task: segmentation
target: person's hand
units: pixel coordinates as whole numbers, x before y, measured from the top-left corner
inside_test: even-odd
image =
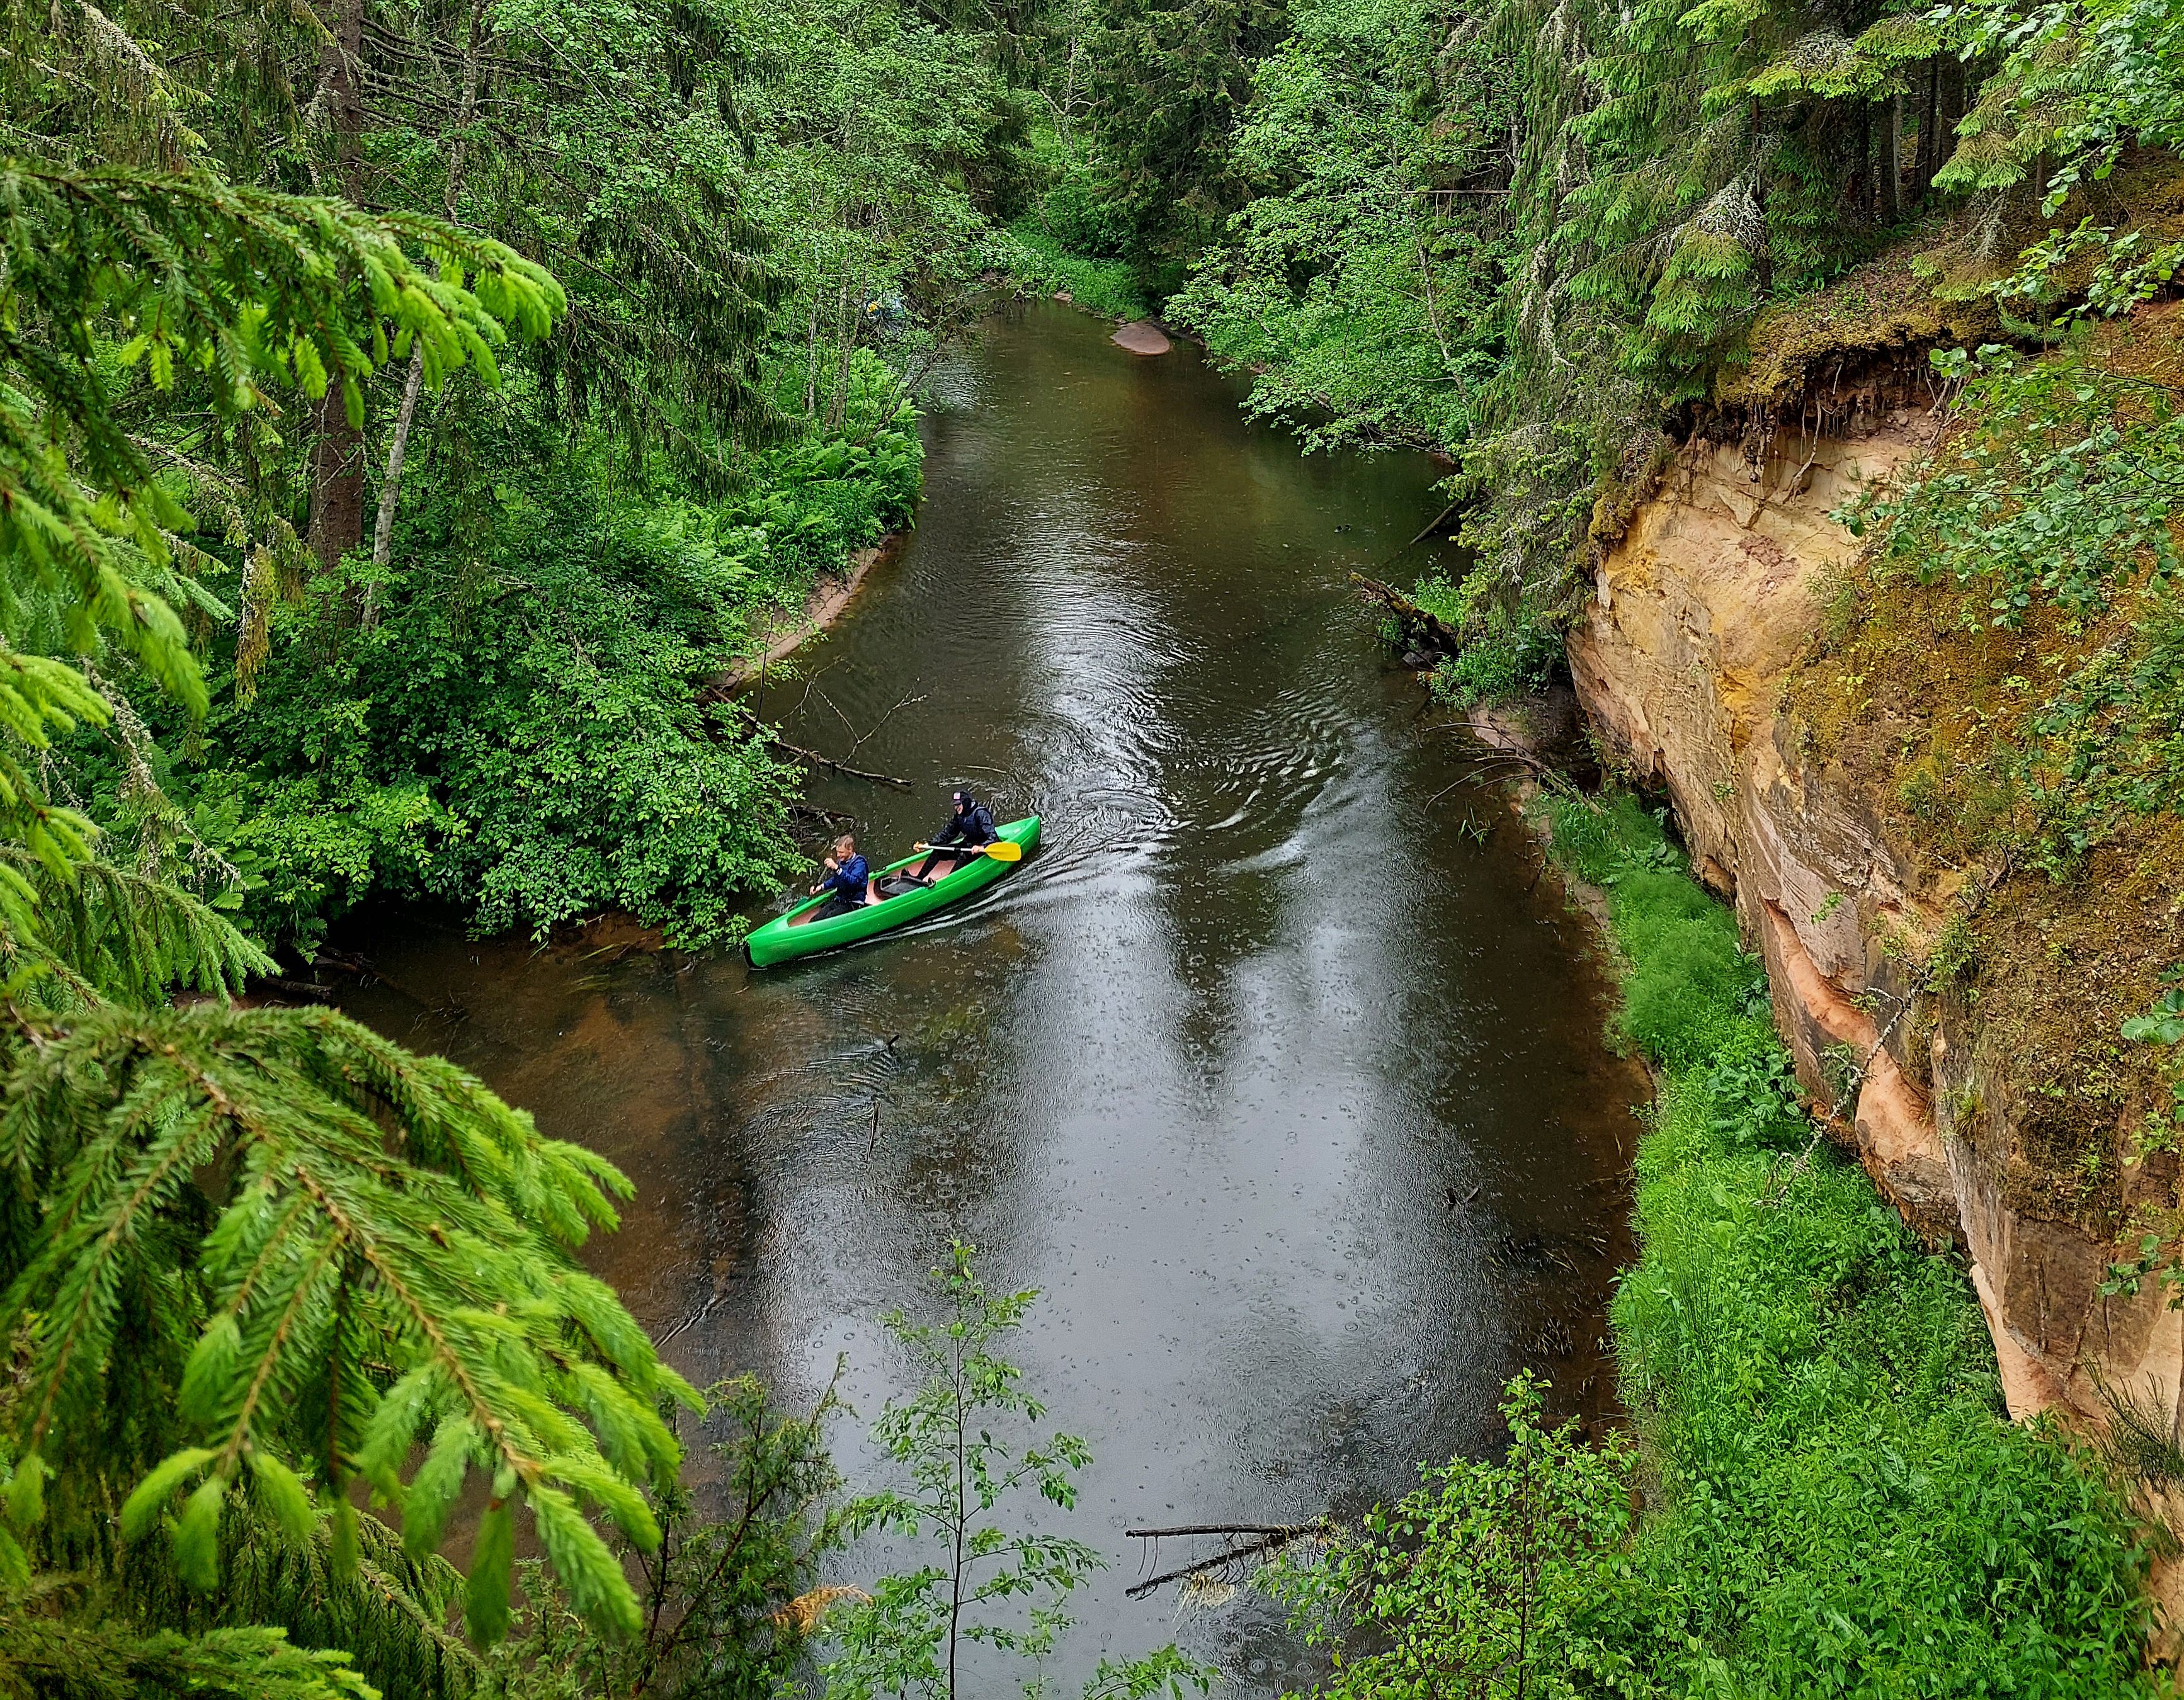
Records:
[[[928,850],[931,847],[924,841],[918,841],[913,844],[913,851],[922,852]]]

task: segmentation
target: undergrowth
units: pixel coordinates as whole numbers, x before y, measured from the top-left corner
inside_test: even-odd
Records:
[[[1975,1003],[1981,1069],[2008,1091],[2027,1159],[2011,1170],[2011,1206],[2104,1238],[2174,1230],[2174,1201],[2134,1221],[2151,1197],[2126,1134],[2164,1094],[2142,1049],[2120,1042],[2119,1027],[2158,996],[2161,970],[2184,956],[2184,914],[2176,870],[2184,862],[2184,585],[2174,496],[2184,444],[2175,399],[2184,370],[2178,309],[2173,303],[2070,333],[2063,347],[2034,359],[1991,347],[1936,361],[1952,405],[1949,426],[1932,451],[1845,511],[1869,540],[1836,581],[1810,649],[1788,676],[1782,701],[1801,766],[1858,802],[1927,891],[1978,880],[1988,896],[1965,920],[1957,994]]]
[[[1740,950],[1731,915],[1691,881],[1659,822],[1626,796],[1600,808],[1571,798],[1549,803],[1557,859],[1607,892],[1614,936],[1625,960],[1619,1031],[1661,1071],[1661,1089],[1637,1155],[1640,1261],[1624,1280],[1613,1318],[1628,1398],[1655,1482],[1631,1542],[1607,1571],[1574,1667],[1623,1693],[2094,1695],[2153,1692],[2141,1664],[2148,1616],[2139,1590],[2145,1559],[2121,1503],[2097,1473],[2052,1435],[2010,1424],[1977,1303],[1958,1269],[1925,1251],[1859,1169],[1813,1132],[1767,1013],[1763,970]]]
[[[1061,240],[1041,226],[1035,215],[1020,221],[1006,232],[1003,258],[1006,271],[1021,289],[1042,294],[1066,292],[1073,304],[1105,317],[1126,320],[1147,317],[1151,311],[1129,263],[1120,258],[1092,257],[1071,251]]]
[[[311,955],[340,914],[372,895],[457,903],[482,931],[532,931],[617,908],[692,948],[733,941],[745,893],[775,886],[803,867],[787,827],[798,780],[738,708],[706,703],[705,686],[760,642],[764,620],[801,607],[812,581],[906,519],[920,487],[922,451],[913,417],[878,362],[861,351],[844,429],[793,437],[751,453],[733,491],[703,497],[663,471],[618,467],[609,447],[513,411],[471,423],[474,442],[429,444],[399,533],[401,566],[370,630],[352,619],[366,564],[354,555],[272,605],[266,653],[245,690],[225,648],[212,710],[200,728],[157,725],[191,758],[159,767],[164,792],[192,815],[192,840],[238,870],[238,916],[259,938]],[[98,815],[118,829],[137,828],[132,775],[101,742],[84,739]],[[239,569],[215,563],[211,587],[240,601]]]

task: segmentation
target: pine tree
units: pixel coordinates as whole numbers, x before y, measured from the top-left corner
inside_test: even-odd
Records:
[[[644,1491],[674,1481],[681,1450],[660,1405],[698,1402],[576,1252],[628,1184],[603,1160],[554,1140],[448,1063],[415,1057],[331,1011],[237,1008],[222,996],[266,961],[207,901],[104,857],[97,831],[46,783],[56,736],[119,712],[82,664],[23,647],[53,632],[80,655],[122,658],[190,712],[203,710],[206,688],[163,584],[187,583],[174,536],[186,518],[142,444],[120,425],[101,350],[147,367],[154,389],[199,381],[214,408],[236,415],[272,408],[281,392],[346,396],[353,418],[370,371],[421,347],[427,385],[467,364],[489,384],[507,331],[544,335],[564,298],[541,267],[437,221],[236,187],[209,175],[0,163],[0,947],[7,1091],[0,1113],[0,1331],[14,1347],[0,1564],[0,1679],[25,1692],[362,1692],[340,1655],[304,1652],[263,1627],[167,1632],[98,1580],[159,1548],[181,1583],[209,1594],[270,1540],[346,1591],[386,1542],[361,1497],[398,1508],[413,1583],[426,1580],[456,1498],[473,1470],[490,1485],[462,1595],[471,1637],[489,1645],[507,1629],[516,1510],[521,1507],[574,1608],[604,1631],[635,1630],[637,1598],[594,1514],[643,1552],[659,1537]],[[406,1632],[422,1646],[439,1634],[427,1609],[409,1610]],[[162,1000],[177,981],[209,995],[179,1008]],[[81,1588],[53,1581],[48,1564],[90,1577]]]

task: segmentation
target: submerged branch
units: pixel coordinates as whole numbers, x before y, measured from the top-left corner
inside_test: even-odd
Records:
[[[914,789],[910,781],[894,775],[856,768],[816,752],[791,744],[777,736],[769,735],[768,742],[775,748],[795,758],[850,777],[886,785],[906,791]]]

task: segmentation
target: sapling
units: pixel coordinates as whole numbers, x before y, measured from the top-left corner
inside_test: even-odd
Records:
[[[881,1579],[869,1600],[829,1619],[838,1651],[824,1669],[829,1700],[878,1700],[889,1696],[955,1700],[964,1681],[967,1647],[979,1647],[1027,1666],[1026,1694],[1045,1692],[1039,1669],[1072,1623],[1065,1606],[1077,1586],[1106,1562],[1084,1542],[1024,1530],[1014,1511],[1028,1494],[1066,1510],[1076,1506],[1075,1474],[1091,1461],[1085,1441],[1073,1435],[1039,1432],[1046,1408],[1022,1386],[1022,1371],[993,1350],[998,1339],[1020,1327],[1038,1292],[989,1294],[976,1273],[972,1246],[952,1242],[946,1266],[933,1272],[939,1304],[930,1319],[895,1309],[881,1319],[922,1378],[913,1395],[886,1404],[872,1432],[884,1454],[906,1475],[906,1485],[853,1500],[844,1520],[851,1536],[876,1532],[919,1544],[928,1558],[916,1569]],[[1209,1686],[1210,1675],[1170,1645],[1136,1660],[1103,1660],[1085,1691],[1087,1700],[1134,1700]]]

